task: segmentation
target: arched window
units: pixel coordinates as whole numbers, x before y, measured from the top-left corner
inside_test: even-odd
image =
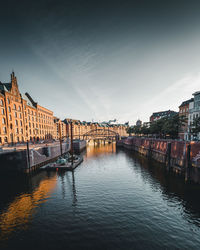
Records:
[[[1,98],[0,103],[0,105],[3,106],[3,100]]]
[[[13,107],[15,111],[16,109],[16,105],[14,103]]]
[[[7,103],[10,104],[10,100],[11,99],[7,98]]]

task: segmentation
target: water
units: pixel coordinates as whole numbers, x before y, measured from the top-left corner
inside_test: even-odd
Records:
[[[55,172],[51,173],[42,172],[32,178],[16,180],[16,178],[1,178],[0,185],[0,249],[104,249],[200,249],[200,215],[199,186],[185,184],[182,178],[166,173],[161,166],[137,155],[123,150],[115,150],[115,145],[107,145],[98,147],[89,147],[84,157],[84,162],[73,172],[59,173]]]

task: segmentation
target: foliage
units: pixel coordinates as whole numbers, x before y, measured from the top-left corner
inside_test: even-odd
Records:
[[[153,135],[160,138],[167,138],[165,137],[176,139],[174,138],[178,138],[178,133],[180,128],[186,125],[187,119],[183,116],[179,116],[178,114],[171,117],[165,117],[160,119],[156,121],[151,122],[150,126],[143,125],[142,127],[134,125],[136,126],[129,127],[128,132],[129,134],[142,135],[148,136],[149,135]],[[199,123],[200,125],[200,121],[199,119]]]

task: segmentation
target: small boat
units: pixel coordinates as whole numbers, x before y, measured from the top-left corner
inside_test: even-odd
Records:
[[[63,158],[60,157],[56,162],[58,165],[65,165],[67,163],[67,159]]]

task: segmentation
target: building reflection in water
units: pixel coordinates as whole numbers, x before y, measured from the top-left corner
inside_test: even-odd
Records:
[[[96,145],[94,146],[90,144],[91,145],[87,147],[87,151],[85,152],[86,158],[95,158],[101,156],[101,155],[112,154],[116,152],[116,144],[114,143],[107,144],[107,142],[105,145],[99,144],[101,145]]]
[[[9,235],[9,234],[15,230],[20,228],[22,229],[26,229],[28,224],[32,218],[32,214],[33,215],[35,210],[40,204],[45,203],[50,196],[51,192],[52,193],[56,186],[56,180],[57,178],[55,174],[50,178],[48,178],[41,181],[39,185],[34,191],[30,192],[24,193],[16,197],[10,204],[7,209],[0,214],[0,239],[6,239]],[[30,180],[31,184],[33,184],[31,178]]]
[[[189,221],[194,221],[200,228],[200,203],[198,198],[200,190],[200,185],[193,183],[186,183],[183,177],[172,172],[167,171],[164,166],[159,163],[155,161],[148,160],[147,158],[142,156],[135,152],[123,149],[119,149],[118,152],[123,151],[126,155],[127,153],[134,163],[133,166],[134,170],[132,171],[136,172],[138,171],[140,175],[144,180],[145,182],[149,180],[149,176],[151,176],[152,180],[157,181],[157,186],[152,181],[152,185],[155,190],[161,190],[164,199],[174,202],[181,203],[184,211],[187,216],[186,219]]]

